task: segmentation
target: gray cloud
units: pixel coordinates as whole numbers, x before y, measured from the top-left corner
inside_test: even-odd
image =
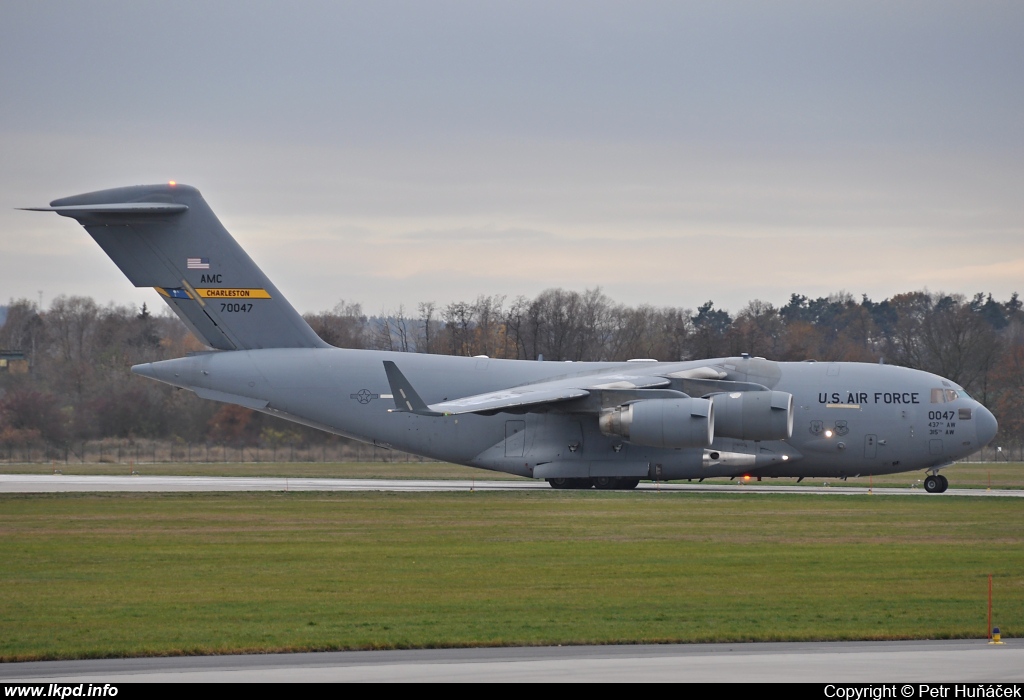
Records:
[[[81,191],[174,178],[200,187],[223,220],[301,309],[324,308],[333,297],[362,300],[366,308],[475,296],[480,293],[533,294],[548,286],[602,286],[621,302],[695,305],[709,297],[735,309],[754,296],[782,303],[792,290],[815,294],[844,289],[881,296],[922,286],[1009,296],[1024,275],[1024,118],[1024,7],[1019,3],[504,3],[175,3],[173,7],[121,2],[50,4],[11,0],[0,8],[0,297],[83,293],[119,301],[149,300],[153,292],[132,290],[84,233],[65,220],[11,210]]]

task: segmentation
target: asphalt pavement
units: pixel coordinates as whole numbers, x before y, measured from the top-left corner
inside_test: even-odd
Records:
[[[157,476],[106,476],[47,474],[0,474],[0,493],[121,492],[232,492],[255,491],[378,491],[401,492],[505,491],[553,490],[546,482],[537,480],[432,480],[233,477]],[[642,482],[636,491],[651,492],[779,493],[814,495],[889,495],[943,497],[955,496],[1024,498],[1024,489],[950,489],[943,494],[929,494],[918,488],[882,488],[767,485],[761,482],[738,484],[660,483]]]
[[[543,647],[342,652],[58,661],[0,664],[0,682],[75,683],[181,682],[738,682],[887,683],[1004,683],[1024,681],[1024,646],[1014,639],[1001,646],[988,645],[984,640],[936,641],[713,644]]]

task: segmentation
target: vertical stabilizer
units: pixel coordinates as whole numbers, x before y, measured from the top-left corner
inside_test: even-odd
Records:
[[[226,230],[196,189],[179,183],[111,189],[59,199],[42,209],[77,219],[136,287],[153,287],[200,340],[211,347],[224,350],[270,348],[327,347]]]

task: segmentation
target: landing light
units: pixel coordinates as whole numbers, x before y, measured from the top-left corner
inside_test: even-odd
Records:
[[[826,438],[831,438],[833,435],[833,431],[829,430],[826,430],[824,434]]]
[[[177,183],[173,180],[171,180],[168,183],[170,187],[175,187]]]
[[[789,457],[788,455],[783,455],[782,458],[783,461],[788,461]]]
[[[743,478],[744,482],[749,482],[751,478],[749,475],[744,475]]]

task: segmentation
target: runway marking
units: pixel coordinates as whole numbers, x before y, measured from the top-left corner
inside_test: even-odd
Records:
[[[123,492],[235,492],[258,491],[365,491],[410,492],[505,491],[554,491],[545,481],[423,480],[239,477],[149,476],[30,475],[0,474],[0,493]],[[1024,489],[950,489],[944,494],[929,494],[922,489],[910,488],[782,486],[756,484],[728,485],[661,483],[645,482],[636,487],[639,492],[685,493],[689,492],[830,495],[872,495],[1000,497],[1024,498]]]

